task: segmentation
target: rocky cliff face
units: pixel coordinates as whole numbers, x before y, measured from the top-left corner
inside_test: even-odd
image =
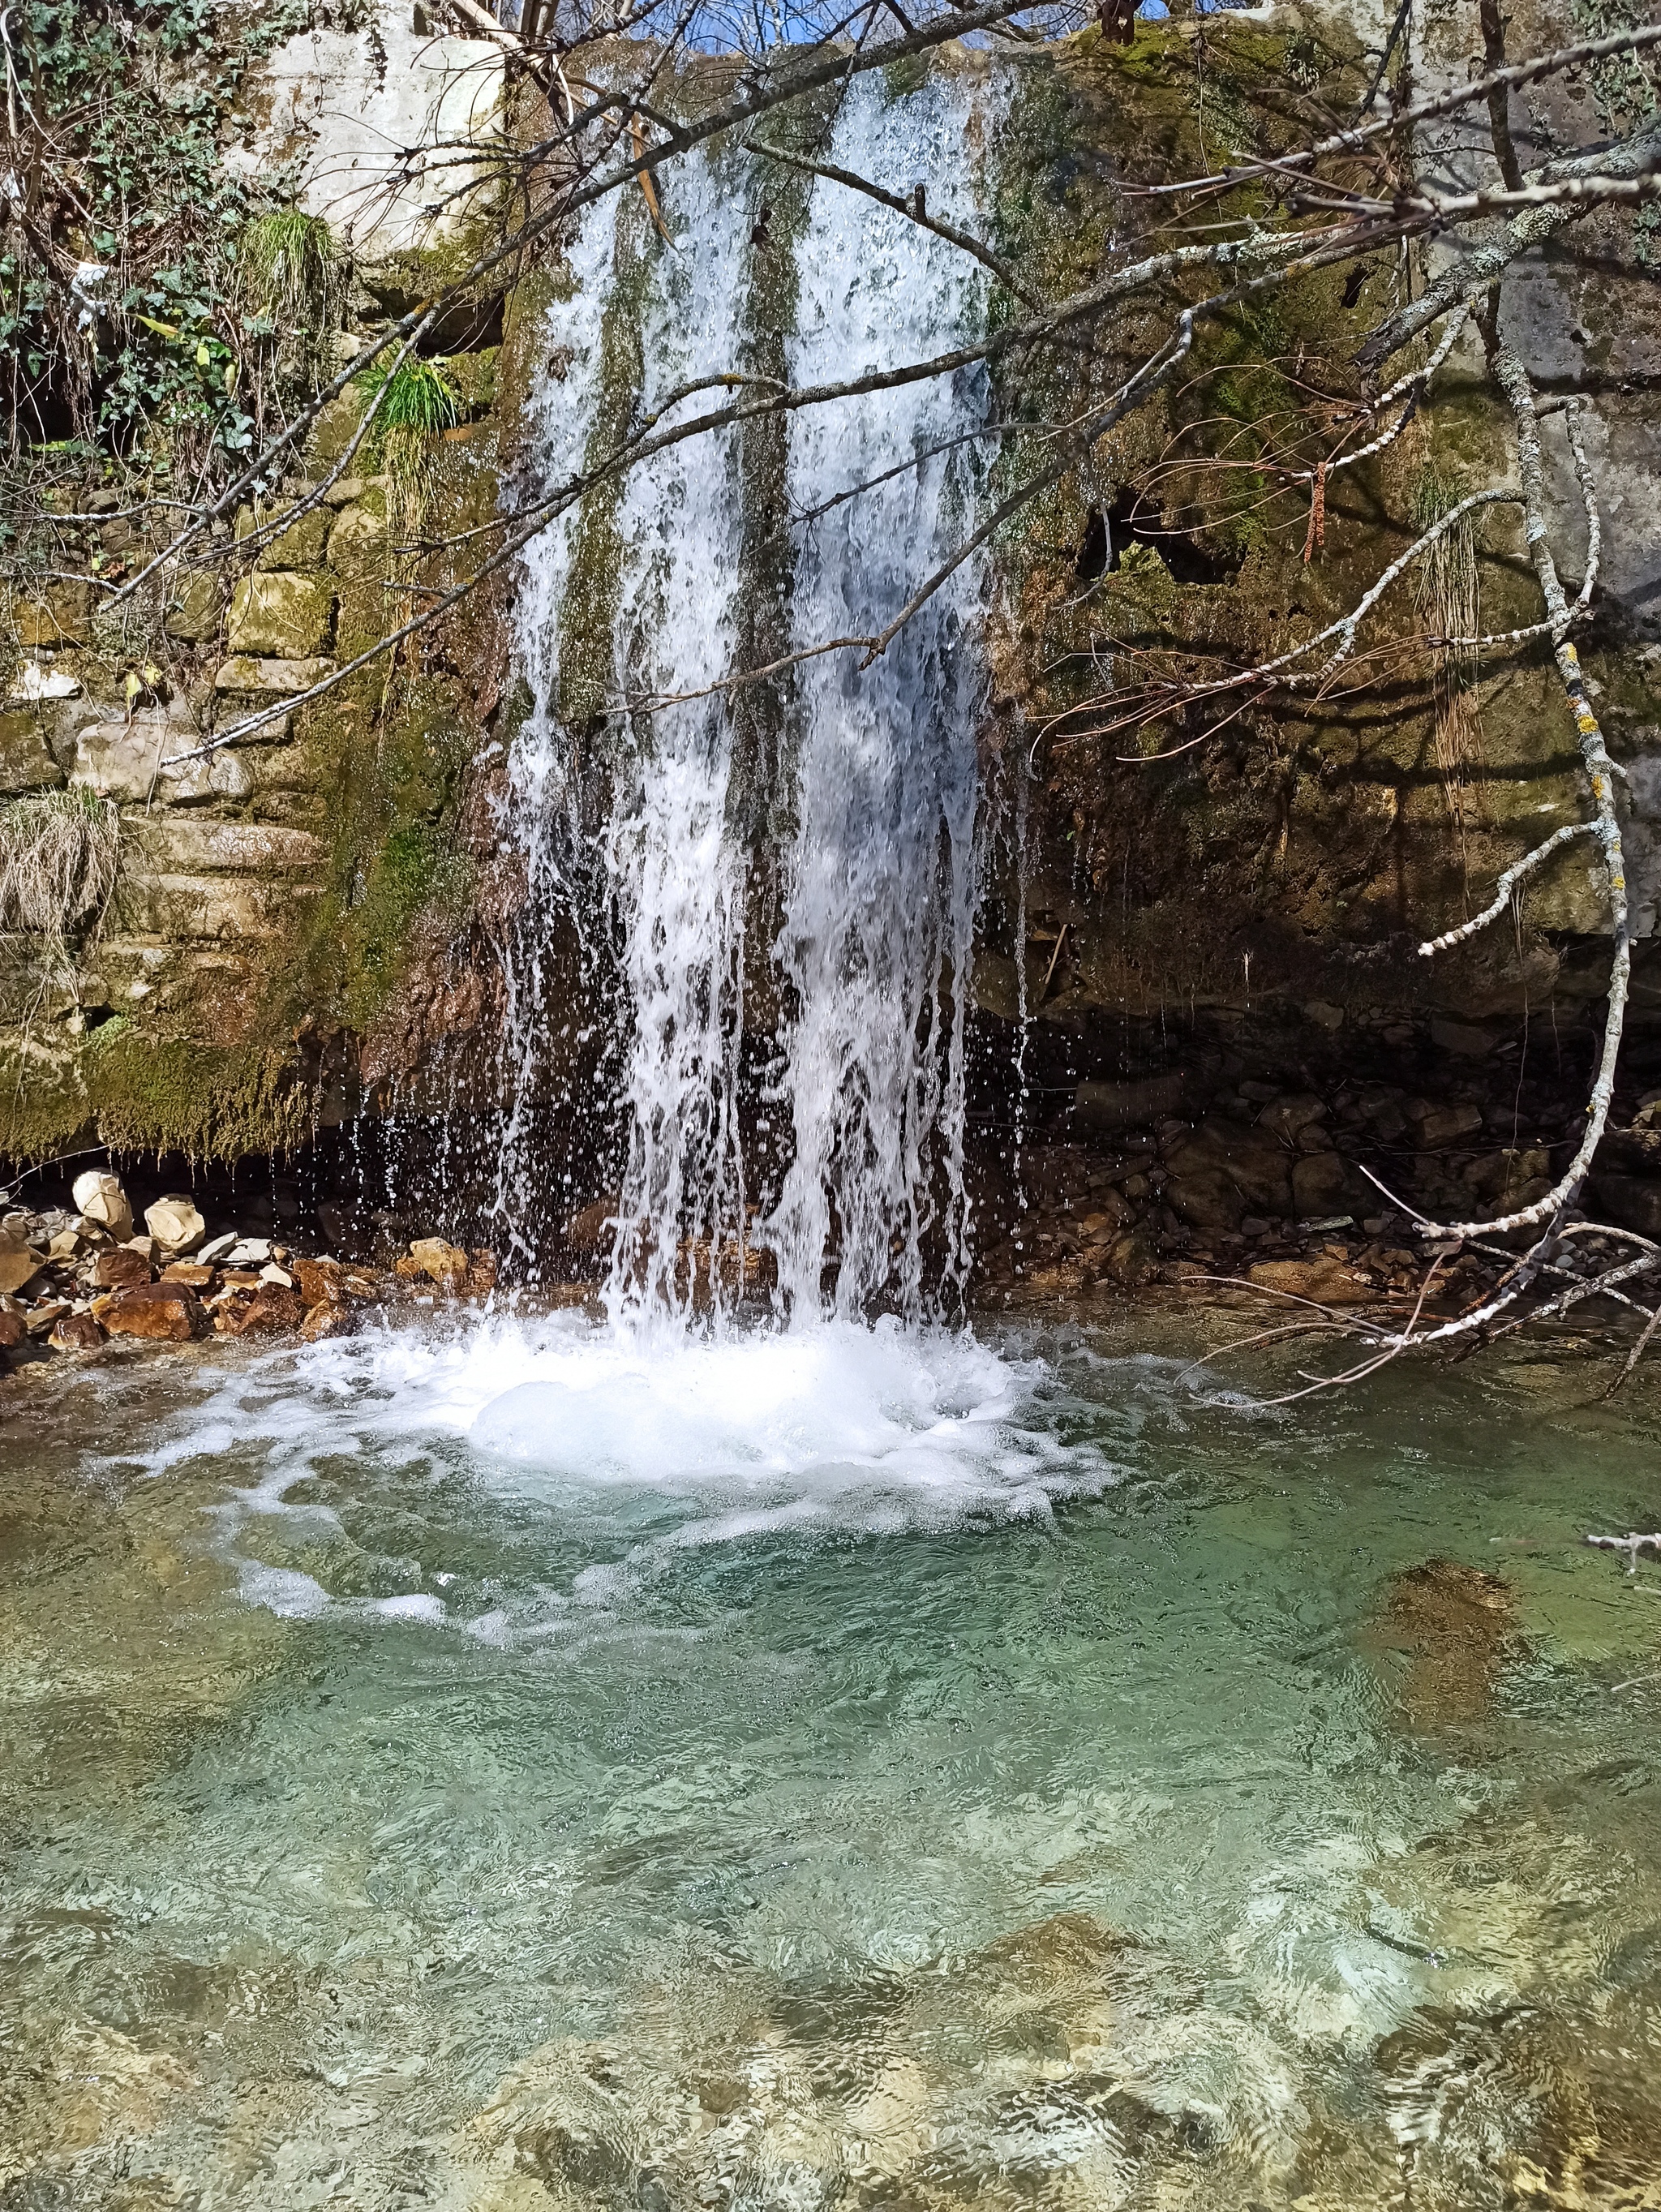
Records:
[[[1381,684],[1256,708],[1208,744],[1154,763],[1172,731],[1094,712],[1103,671],[1202,645],[1248,659],[1353,605],[1437,499],[1508,477],[1510,447],[1469,340],[1422,422],[1330,497],[1308,560],[1259,466],[1242,497],[1202,470],[1286,410],[1332,417],[1354,388],[1353,343],[1397,271],[1373,270],[1353,295],[1337,271],[1286,295],[1273,329],[1225,327],[1204,341],[1205,404],[1179,393],[1138,418],[1000,550],[981,758],[999,833],[975,971],[989,1097],[1028,1015],[1034,1124],[1063,1134],[1078,1086],[1183,1076],[1189,1114],[1244,1081],[1383,1084],[1416,1103],[1506,1086],[1517,1041],[1549,1022],[1571,1064],[1602,993],[1597,887],[1573,858],[1531,895],[1523,925],[1433,970],[1410,948],[1468,911],[1524,842],[1579,811],[1571,727],[1543,657],[1486,676],[1427,652]],[[93,1142],[225,1156],[291,1146],[364,1113],[417,1112],[476,1126],[479,1097],[500,1080],[501,959],[528,878],[502,832],[505,750],[523,716],[501,586],[317,702],[286,708],[458,574],[461,551],[409,552],[411,514],[396,475],[370,450],[327,487],[367,403],[362,385],[330,406],[296,465],[239,514],[221,562],[182,580],[149,639],[99,616],[92,587],[37,579],[15,594],[15,649],[0,730],[0,804],[103,803],[119,829],[119,872],[99,913],[75,915],[62,954],[10,919],[0,1146],[21,1158]],[[300,205],[328,219],[353,260],[344,349],[424,295],[506,217],[483,163],[444,177],[445,216],[425,215],[440,142],[470,135],[484,147],[534,129],[489,42],[433,37],[391,5],[352,30],[300,31],[243,79],[220,132],[227,165],[295,164]],[[1130,48],[1086,38],[1008,67],[988,216],[998,247],[1054,283],[1091,264],[1122,213],[1121,185],[1197,165],[1205,128],[1286,71],[1313,88],[1355,42],[1350,23],[1285,14],[1144,27]],[[1653,309],[1625,216],[1593,217],[1607,251],[1530,264],[1507,283],[1500,313],[1564,390],[1597,395],[1592,453],[1608,521],[1602,588],[1585,654],[1628,785],[1643,934],[1654,932],[1661,814],[1661,617],[1656,596]],[[544,343],[547,301],[570,277],[557,252],[464,306],[440,336],[456,419],[430,442],[418,533],[429,542],[488,522],[516,479],[527,393],[567,372]],[[64,544],[108,580],[135,572],[163,531],[114,483],[66,487]],[[1483,626],[1503,630],[1537,613],[1515,528],[1500,523],[1471,554]],[[1216,1220],[1259,1202],[1202,1130],[1174,1180],[1217,1190]],[[1420,77],[1463,75],[1462,21],[1452,10],[1421,33]],[[1641,961],[1632,1103],[1661,1068],[1648,962]],[[1552,430],[1567,547],[1583,547],[1560,428]],[[1005,382],[997,403],[1040,418],[1051,394]],[[1546,102],[1515,117],[1519,135],[1575,120]],[[987,82],[985,58],[957,53],[934,64]],[[248,562],[235,545],[294,513]],[[1303,1193],[1276,1184],[1278,1212],[1307,1212]],[[1131,318],[1116,337],[1128,361],[1143,334]],[[213,739],[271,709],[244,742]]]

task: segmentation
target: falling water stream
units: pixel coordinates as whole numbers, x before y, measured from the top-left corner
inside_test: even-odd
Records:
[[[1360,1395],[1252,1414],[1202,1359],[1203,1321],[1151,1305],[1114,1329],[1058,1313],[965,1329],[964,1040],[977,887],[983,566],[966,560],[884,654],[809,657],[766,695],[718,688],[754,659],[880,629],[984,512],[985,388],[970,375],[681,442],[561,517],[527,561],[517,611],[521,696],[500,826],[526,889],[511,940],[498,1220],[533,1274],[529,1218],[590,1198],[548,1167],[545,1114],[597,1069],[618,1134],[606,1316],[511,1306],[264,1354],[223,1343],[40,1370],[0,1412],[0,2208],[476,2208],[477,2212],[1275,2207],[1461,2212],[1661,2203],[1661,1591],[1580,1540],[1640,1516],[1658,1441],[1654,1395],[1588,1407],[1583,1371],[1536,1348],[1452,1370],[1388,1369]],[[568,242],[528,429],[527,476],[556,484],[650,417],[726,402],[678,387],[761,371],[764,289],[796,384],[938,350],[985,324],[983,272],[939,240],[823,179],[763,223],[754,157],[718,147],[664,182],[665,242],[640,198],[602,204]],[[908,89],[861,79],[832,118],[831,158],[868,174],[937,179],[940,213],[985,218],[977,78],[943,68]],[[770,1303],[718,1264],[741,1244],[772,1261]]]

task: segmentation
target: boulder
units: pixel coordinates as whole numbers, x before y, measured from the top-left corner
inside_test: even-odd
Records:
[[[256,568],[260,572],[282,572],[315,569],[322,566],[333,517],[331,508],[319,501],[273,538],[257,556]],[[244,509],[238,518],[235,534],[239,541],[258,527],[264,528],[293,510],[294,501],[256,515],[252,509]]]
[[[227,639],[233,654],[298,662],[315,655],[328,638],[333,615],[332,592],[319,577],[295,573],[255,572],[239,582],[232,596]]]
[[[145,1212],[146,1226],[159,1248],[169,1259],[182,1257],[196,1250],[205,1239],[206,1223],[192,1200],[185,1194],[167,1194],[160,1199]]]
[[[106,1340],[106,1332],[91,1312],[65,1312],[57,1318],[52,1328],[48,1341],[53,1348],[62,1351],[85,1352],[98,1350]]]
[[[1319,1152],[1300,1157],[1293,1164],[1291,1181],[1294,1211],[1300,1219],[1311,1220],[1343,1211],[1349,1195],[1349,1175],[1343,1160],[1334,1152]]]
[[[609,1252],[615,1241],[615,1220],[621,1203],[621,1194],[613,1193],[602,1195],[572,1216],[565,1224],[565,1241],[576,1250],[593,1253]]]
[[[133,1219],[130,1203],[118,1178],[108,1172],[89,1171],[78,1177],[73,1186],[73,1200],[84,1222],[104,1232],[118,1243],[124,1243],[133,1236]]]
[[[1150,1240],[1143,1230],[1133,1227],[1117,1237],[1101,1254],[1099,1264],[1102,1277],[1126,1289],[1133,1287],[1145,1280],[1156,1265],[1156,1255]]]
[[[149,1283],[152,1279],[152,1264],[148,1257],[127,1246],[117,1246],[102,1251],[94,1261],[91,1278],[92,1287],[98,1290],[119,1290]]]
[[[1258,1117],[1258,1126],[1267,1133],[1289,1144],[1296,1142],[1302,1132],[1324,1120],[1327,1110],[1321,1100],[1311,1094],[1292,1094],[1276,1098],[1264,1106]]]
[[[187,1286],[160,1281],[119,1291],[103,1308],[100,1316],[109,1335],[128,1335],[156,1340],[183,1342],[205,1332],[205,1312]]]
[[[349,1334],[357,1327],[357,1316],[345,1302],[325,1299],[311,1307],[305,1314],[300,1331],[302,1340],[310,1342]]]
[[[346,1295],[344,1285],[347,1271],[340,1261],[329,1258],[303,1257],[294,1261],[294,1272],[303,1302],[308,1310],[324,1303],[343,1301]]]

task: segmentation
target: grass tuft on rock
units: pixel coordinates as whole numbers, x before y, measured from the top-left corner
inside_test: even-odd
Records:
[[[52,966],[64,961],[68,939],[81,925],[102,915],[113,887],[118,862],[119,823],[115,805],[82,787],[26,795],[0,809],[0,930],[37,939]]]

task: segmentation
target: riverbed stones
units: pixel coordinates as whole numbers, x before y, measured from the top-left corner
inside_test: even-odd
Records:
[[[27,1312],[19,1301],[9,1296],[0,1295],[0,1348],[11,1348],[25,1341],[27,1335]]]
[[[115,1293],[107,1302],[99,1301],[98,1318],[109,1335],[131,1336],[159,1341],[185,1342],[206,1332],[207,1322],[203,1308],[187,1285],[159,1281]]]
[[[164,1195],[145,1211],[146,1227],[163,1253],[169,1258],[184,1257],[201,1245],[206,1236],[206,1222],[192,1200],[185,1194]]]
[[[118,1178],[106,1172],[89,1171],[78,1177],[73,1186],[73,1198],[82,1220],[119,1243],[127,1242],[133,1236],[133,1219],[130,1206]]]

